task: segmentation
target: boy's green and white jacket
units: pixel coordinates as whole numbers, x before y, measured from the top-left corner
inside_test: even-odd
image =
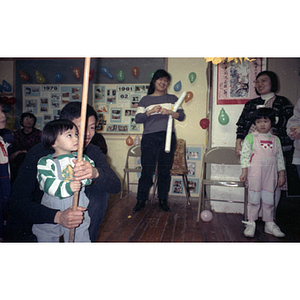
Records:
[[[59,178],[58,174],[57,166],[52,155],[50,154],[46,156],[41,158],[38,162],[37,169],[37,179],[41,190],[50,195],[62,199],[73,195],[73,192],[70,187],[70,183],[73,177],[73,169],[74,165],[73,160],[77,158],[77,153],[75,152],[71,154],[57,156],[58,161],[60,166],[63,180]],[[95,166],[94,161],[84,155],[82,159],[83,160],[90,162],[93,167]],[[81,181],[83,186],[91,184],[92,180],[86,179]]]

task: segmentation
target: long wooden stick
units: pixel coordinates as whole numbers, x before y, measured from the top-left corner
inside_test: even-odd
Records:
[[[90,67],[90,58],[85,58],[84,72],[83,83],[82,99],[81,108],[80,128],[79,135],[78,154],[77,159],[78,162],[82,161],[83,152],[84,144],[84,138],[85,132],[87,104],[88,92],[89,77]],[[79,196],[79,192],[75,192],[73,197],[73,201],[72,210],[76,212],[78,204]],[[71,228],[73,229],[70,229],[69,238],[69,242],[74,242],[75,236],[75,228]]]

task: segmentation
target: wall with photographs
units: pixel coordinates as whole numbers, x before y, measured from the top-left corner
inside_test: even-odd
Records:
[[[149,84],[93,84],[93,106],[98,114],[99,122],[97,127],[97,131],[102,133],[135,134],[142,134],[143,126],[135,122],[135,116],[138,104],[142,97],[146,95],[148,90]]]
[[[23,111],[33,113],[37,117],[37,121],[35,127],[39,129],[43,129],[44,125],[51,120],[58,119],[60,114],[60,110],[64,107],[64,105],[72,101],[81,101],[82,95],[82,85],[41,85],[43,84],[34,85],[24,84],[22,87],[23,93],[22,97],[23,101]]]

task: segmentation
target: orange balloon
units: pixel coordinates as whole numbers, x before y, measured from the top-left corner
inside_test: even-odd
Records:
[[[186,102],[190,101],[193,97],[193,93],[189,91],[188,93],[187,91],[187,94],[184,100]]]
[[[132,146],[134,142],[132,138],[129,136],[128,136],[126,140],[126,144],[129,146]]]
[[[73,68],[73,73],[78,80],[80,77],[80,69],[78,67],[74,67],[76,68]]]
[[[29,78],[28,74],[24,72],[21,70],[19,70],[20,76],[22,80],[27,81],[29,80]]]
[[[132,74],[136,77],[137,77],[139,73],[139,69],[137,67],[133,67],[131,70]]]

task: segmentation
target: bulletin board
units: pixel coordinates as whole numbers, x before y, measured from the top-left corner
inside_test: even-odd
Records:
[[[97,132],[117,134],[142,134],[144,125],[135,123],[135,115],[137,110],[138,104],[142,97],[146,95],[150,84],[93,84],[93,106],[97,113],[99,121],[97,128],[96,127]]]
[[[68,103],[72,101],[81,101],[82,97],[82,85],[59,85],[51,84],[47,85],[39,84],[23,84],[22,87],[23,111],[33,113],[37,117],[37,121],[35,127],[42,130],[46,123],[55,119],[59,118],[61,109]]]

